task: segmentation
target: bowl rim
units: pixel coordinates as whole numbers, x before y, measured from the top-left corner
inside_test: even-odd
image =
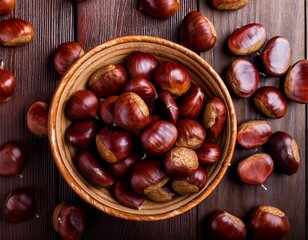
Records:
[[[117,37],[98,45],[87,52],[81,57],[66,71],[54,92],[50,106],[48,122],[48,138],[53,158],[62,176],[73,191],[84,200],[99,210],[113,216],[129,220],[140,221],[154,221],[161,220],[177,216],[193,208],[206,198],[216,187],[220,182],[225,174],[229,166],[233,156],[236,140],[237,124],[237,120],[233,101],[225,84],[217,72],[200,56],[194,52],[178,44],[163,38],[154,36],[136,35],[129,35],[127,36]],[[87,193],[81,190],[74,178],[67,170],[63,163],[63,160],[57,150],[58,150],[56,138],[55,124],[54,117],[56,114],[58,107],[57,103],[66,85],[75,71],[81,65],[89,58],[99,52],[119,44],[131,43],[133,42],[143,42],[159,44],[172,48],[186,55],[195,61],[203,67],[207,69],[208,73],[217,81],[217,84],[222,91],[228,107],[231,121],[231,135],[230,144],[228,147],[228,153],[214,179],[207,187],[205,191],[204,191],[189,202],[175,210],[170,211],[153,215],[142,215],[120,211],[95,200]]]

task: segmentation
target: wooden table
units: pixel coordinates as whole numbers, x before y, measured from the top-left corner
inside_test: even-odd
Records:
[[[52,211],[58,202],[72,200],[81,201],[67,185],[59,173],[53,161],[49,147],[48,139],[40,139],[30,133],[25,125],[25,114],[30,104],[37,100],[50,101],[56,86],[60,80],[53,67],[53,51],[61,43],[68,41],[79,41],[88,50],[101,43],[116,37],[135,34],[159,36],[179,43],[178,27],[181,21],[190,10],[199,10],[212,21],[216,29],[218,38],[215,47],[201,56],[213,66],[222,77],[225,69],[235,57],[227,53],[225,49],[226,38],[235,28],[255,21],[266,26],[269,38],[279,35],[285,36],[290,40],[293,50],[292,63],[307,57],[307,16],[308,6],[306,0],[274,0],[253,0],[243,9],[230,12],[221,12],[210,8],[206,1],[181,1],[180,9],[176,15],[166,20],[157,20],[149,17],[138,11],[138,0],[120,0],[114,1],[92,0],[76,3],[71,0],[18,0],[13,14],[0,19],[16,17],[30,21],[36,29],[36,35],[33,42],[23,47],[13,48],[0,48],[0,58],[4,60],[6,68],[14,72],[17,79],[17,89],[12,101],[0,105],[0,143],[2,144],[10,140],[21,140],[28,150],[28,159],[23,178],[0,178],[0,202],[2,203],[10,190],[22,186],[29,187],[34,193],[37,200],[40,218],[19,224],[7,223],[0,217],[0,239],[59,239],[52,227]],[[242,150],[236,148],[232,165],[223,180],[210,196],[195,208],[177,217],[167,220],[155,222],[132,222],[111,217],[88,206],[89,218],[85,239],[126,239],[168,240],[175,239],[180,240],[207,239],[204,233],[206,216],[213,210],[222,209],[244,219],[249,210],[256,205],[271,205],[279,208],[287,214],[292,226],[287,239],[294,240],[307,240],[307,189],[308,179],[306,173],[307,106],[290,102],[287,114],[281,119],[269,121],[274,131],[281,130],[289,133],[298,141],[301,158],[300,170],[292,176],[274,173],[266,183],[267,191],[258,186],[249,186],[240,184],[236,176],[236,165],[243,158],[262,149]],[[239,123],[251,119],[264,119],[253,107],[250,99],[234,99]],[[271,85],[279,87],[284,79],[263,76],[258,86]],[[258,55],[253,55],[246,59],[255,60]]]

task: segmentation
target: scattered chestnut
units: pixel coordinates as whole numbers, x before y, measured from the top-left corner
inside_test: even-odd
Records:
[[[260,56],[264,66],[267,73],[273,76],[280,76],[284,75],[287,71],[291,64],[292,56],[292,52],[291,48],[290,43],[285,37],[279,36],[277,36],[271,39],[270,39],[265,48],[263,52]]]
[[[280,240],[284,238],[288,233],[290,228],[290,224],[288,218],[285,213],[278,209],[274,207],[270,206],[259,206],[252,209],[249,215],[249,220],[248,218],[247,226],[248,232],[253,240]]]
[[[100,116],[104,123],[111,125],[115,124],[114,123],[114,107],[115,103],[118,98],[118,96],[111,96],[107,98],[102,100],[100,103],[100,109],[99,107]]]
[[[26,160],[26,156],[25,151],[21,143],[20,143],[16,141],[11,141],[4,144],[0,147],[0,176],[10,177],[11,176],[21,176],[22,173],[25,165]]]
[[[179,110],[176,102],[172,96],[170,92],[166,91],[161,91],[158,97],[158,104],[157,102],[158,109],[164,118],[173,124],[176,124],[177,121],[179,116]]]
[[[307,104],[308,102],[308,96],[307,92],[308,86],[308,60],[300,60],[291,67],[288,71],[285,78],[284,87],[284,91],[288,98],[289,98],[294,101]]]
[[[139,10],[143,12],[152,17],[160,19],[165,19],[170,17],[175,14],[178,10],[180,5],[179,0],[140,0],[140,6]]]
[[[156,156],[161,155],[171,149],[175,142],[177,138],[178,134],[178,132],[175,126],[169,122],[168,122],[164,120],[157,120],[148,124],[143,130],[140,134],[140,139],[141,145],[144,151],[147,153],[151,155],[155,155]]]
[[[32,41],[34,37],[34,29],[32,25],[28,22],[21,19],[13,18],[9,18],[11,19],[7,19],[0,22],[0,45],[9,47],[20,46],[24,45]]]
[[[210,0],[211,5],[215,8],[219,10],[236,10],[242,8],[248,4],[249,0]]]
[[[274,161],[276,166],[284,173],[288,175],[291,175],[297,172],[299,168],[300,160],[300,156],[298,146],[296,142],[293,137],[289,134],[285,132],[279,131],[278,131],[271,135],[271,136],[269,140],[266,145],[268,153],[270,154]]]
[[[152,191],[146,195],[147,198],[152,201],[161,203],[168,202],[172,200],[177,196],[178,196],[167,184],[162,187],[158,188],[157,188]]]
[[[235,29],[232,33],[228,39],[227,44],[229,49],[233,54],[238,55],[244,56],[249,55],[256,52],[261,49],[261,48],[264,44],[267,36],[265,27],[261,24],[255,23],[251,23],[239,28]]]
[[[0,3],[0,15],[6,15],[10,14],[13,10],[15,6],[15,0],[1,0]]]
[[[199,148],[195,150],[198,157],[199,163],[202,164],[206,165],[213,164],[219,161],[219,160],[221,156],[222,152],[220,147],[216,142],[209,140],[206,139],[203,143]]]
[[[49,106],[50,105],[45,102],[41,101],[37,101],[32,103],[27,112],[26,120],[28,128],[33,134],[41,138],[49,136],[48,135],[48,122]]]
[[[154,71],[154,79],[157,86],[163,90],[169,91],[172,95],[176,96],[180,96],[186,93],[189,89],[191,85],[191,80],[189,72],[185,67],[175,62],[171,61],[166,61],[158,65]]]
[[[246,148],[254,148],[259,147],[266,143],[269,139],[272,133],[272,129],[268,122],[263,120],[250,120],[252,121],[247,121],[242,123],[238,128],[237,137],[237,142],[241,147]]]
[[[122,160],[118,162],[109,164],[108,167],[109,172],[119,177],[123,177],[128,174],[133,167],[135,165],[136,165],[139,160],[138,155],[136,154],[130,154],[130,155],[123,160]]]
[[[95,95],[99,98],[106,98],[110,96],[119,94],[122,89],[124,86],[127,80],[127,74],[125,70],[121,65],[117,64],[109,64],[98,70],[92,75],[88,81],[88,89],[94,92]]]
[[[66,42],[61,44],[56,48],[56,49],[54,53],[54,66],[56,71],[60,76],[64,75],[64,74],[68,69],[77,59],[83,55],[84,55],[84,51],[82,46],[80,43],[76,42]]]
[[[36,212],[36,203],[34,197],[30,191],[26,188],[17,188],[9,193],[9,194],[6,198],[5,202],[3,206],[3,216],[5,220],[14,223],[18,223],[23,222],[35,217],[35,216],[39,217],[38,216]]]
[[[245,240],[246,238],[246,227],[243,221],[237,217],[227,212],[219,210],[215,210],[217,211],[212,212],[207,220],[207,232],[209,236],[209,239],[214,240]]]
[[[62,202],[56,206],[53,212],[53,226],[56,232],[65,240],[81,240],[86,228],[86,210],[80,204],[71,202]]]
[[[278,88],[270,86],[266,86],[258,89],[253,96],[253,102],[255,106],[261,113],[267,117],[274,119],[283,117],[285,114],[287,110],[287,102],[285,98]]]
[[[0,103],[6,102],[10,100],[13,95],[15,91],[16,85],[16,79],[13,73],[7,70],[4,70],[4,65],[3,61],[0,61]]]
[[[246,98],[250,97],[255,91],[257,88],[260,76],[259,72],[254,65],[247,60],[243,59],[235,59],[230,65],[227,71],[226,75],[226,79],[230,88],[231,88],[235,95],[239,97]]]
[[[210,49],[215,45],[216,41],[216,31],[211,21],[204,16],[201,12],[195,11],[191,11],[185,16],[180,25],[180,43],[184,46],[196,52],[202,52],[206,51]]]

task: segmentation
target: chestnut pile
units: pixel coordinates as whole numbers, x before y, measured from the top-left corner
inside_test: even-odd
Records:
[[[117,64],[109,64],[96,71],[88,80],[86,89],[79,90],[70,96],[65,105],[65,113],[72,121],[65,131],[66,138],[77,150],[73,160],[80,171],[89,181],[98,186],[105,187],[111,187],[115,198],[121,203],[126,206],[139,209],[145,197],[150,200],[157,202],[166,202],[171,200],[176,196],[197,193],[205,186],[207,179],[206,165],[215,163],[220,160],[221,150],[219,146],[213,139],[218,138],[223,130],[226,117],[226,106],[217,96],[206,99],[202,89],[191,80],[189,71],[181,65],[173,61],[160,62],[156,57],[148,53],[136,51],[130,54],[123,65]]]

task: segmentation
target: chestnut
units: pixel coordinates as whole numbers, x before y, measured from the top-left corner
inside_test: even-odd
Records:
[[[245,240],[246,238],[246,227],[243,221],[237,217],[225,211],[220,210],[216,210],[210,214],[207,220],[207,232],[209,236],[209,239],[214,240]]]
[[[262,206],[264,205],[253,208],[250,212],[248,221],[247,226],[248,232],[253,240],[280,240],[284,238],[288,234],[290,227],[289,219],[280,209],[270,206]]]
[[[22,173],[25,165],[26,159],[26,155],[25,150],[20,142],[15,141],[11,141],[4,144],[0,147],[0,176],[8,177],[15,176],[21,176]]]
[[[268,122],[263,120],[252,120],[250,121],[246,121],[239,125],[237,135],[237,142],[241,147],[246,148],[254,148],[259,147],[266,143],[269,139],[272,133],[272,129]]]
[[[7,19],[0,22],[0,45],[8,47],[22,46],[32,41],[34,37],[35,32],[33,26],[28,22],[21,19],[13,18],[9,18],[11,19]]]
[[[67,115],[73,119],[78,120],[90,118],[97,118],[98,116],[98,104],[99,106],[98,100],[94,93],[88,90],[79,90],[70,96],[66,103],[65,108]]]
[[[270,86],[266,86],[258,89],[253,96],[253,103],[258,110],[264,115],[267,117],[274,119],[280,118],[284,116],[287,110],[287,102],[285,98],[278,88]]]
[[[252,54],[260,50],[261,48],[264,44],[267,36],[265,27],[261,24],[256,23],[252,23],[241,27],[234,30],[228,39],[227,44],[228,48],[230,52],[236,55],[239,55],[244,56]]]
[[[2,0],[0,3],[0,15],[6,15],[10,14],[13,10],[15,6],[15,0]]]
[[[210,0],[210,4],[215,8],[219,10],[236,10],[242,8],[248,4],[249,0]]]
[[[82,45],[78,42],[67,42],[60,44],[56,49],[54,53],[54,66],[56,71],[60,76],[64,75],[64,74],[68,69],[77,59],[83,55],[84,55],[84,51]]]
[[[14,223],[18,223],[26,221],[35,217],[35,216],[39,217],[38,216],[36,212],[36,202],[33,195],[29,189],[25,188],[17,188],[10,192],[8,196],[7,196],[3,206],[3,210],[2,214],[5,220]]]
[[[195,150],[198,158],[199,163],[202,164],[206,165],[213,164],[219,161],[221,156],[222,152],[220,147],[216,142],[209,140],[206,139],[203,143],[199,148]]]
[[[101,119],[103,120],[103,122],[109,125],[113,125],[114,123],[114,107],[115,103],[118,98],[118,96],[111,96],[107,98],[102,100],[100,103],[99,111]]]
[[[191,80],[189,72],[185,67],[175,62],[171,61],[166,61],[158,65],[154,71],[154,80],[156,84],[160,89],[168,91],[173,95],[176,96],[180,96],[186,93],[189,89],[191,85]]]
[[[182,119],[177,122],[176,127],[178,132],[178,136],[175,143],[175,146],[188,147],[186,148],[196,149],[200,147],[203,143],[206,136],[206,133],[203,127],[197,121],[189,119]]]
[[[143,149],[146,153],[152,155],[156,156],[161,155],[171,149],[175,142],[177,138],[178,134],[178,132],[175,126],[169,122],[168,122],[164,120],[157,120],[150,123],[144,128],[140,134],[140,142]]]
[[[278,168],[284,173],[288,175],[291,175],[297,172],[299,168],[300,160],[300,156],[298,146],[296,142],[293,137],[289,134],[285,132],[279,131],[278,131],[271,135],[271,136],[266,145],[268,153],[270,154],[274,161],[277,168]]]
[[[132,148],[132,137],[130,134],[123,130],[119,128],[115,127],[110,127],[106,126],[101,129],[97,134],[95,139],[96,141],[96,146],[98,151],[101,158],[110,163],[115,163],[128,157],[131,152]]]
[[[185,16],[180,25],[180,43],[184,46],[194,51],[199,53],[204,52],[210,49],[215,45],[216,41],[216,31],[211,21],[207,18],[200,12],[196,11],[191,11]]]
[[[191,86],[188,91],[182,96],[177,99],[177,105],[179,109],[179,115],[181,118],[196,119],[198,118],[203,109],[204,105],[205,97],[202,89],[196,84],[192,83]]]
[[[285,37],[279,36],[277,36],[271,39],[270,39],[265,48],[263,52],[260,56],[264,67],[267,73],[273,76],[280,76],[284,75],[287,71],[291,64],[292,56],[292,52],[291,48],[290,43]]]
[[[173,124],[176,124],[177,121],[179,116],[179,110],[176,102],[172,96],[170,92],[166,91],[161,91],[158,97],[157,107],[163,117],[167,120]]]
[[[180,6],[179,0],[140,0],[140,6],[139,10],[143,12],[152,17],[160,19],[165,19],[170,17],[174,15],[179,9],[179,4]]]
[[[158,188],[157,188],[152,191],[146,195],[147,198],[152,201],[162,203],[166,202],[170,202],[172,200],[177,196],[178,196],[177,193],[175,193],[167,184],[162,187]]]
[[[127,80],[127,75],[126,71],[121,65],[117,64],[109,64],[98,70],[92,75],[88,81],[88,89],[94,92],[95,95],[99,98],[106,98],[110,96],[119,94],[122,89],[124,86]]]
[[[37,101],[32,103],[27,112],[26,120],[28,129],[35,135],[41,138],[47,137],[48,135],[48,123],[49,105],[48,103],[41,101]]]
[[[133,166],[137,164],[139,160],[138,155],[133,153],[126,157],[125,159],[118,162],[109,164],[108,167],[109,172],[113,174],[118,177],[123,177],[128,174],[133,167]]]
[[[85,232],[87,219],[86,212],[85,208],[78,203],[70,202],[62,202],[57,205],[54,209],[53,214],[53,226],[56,232],[65,240],[81,240]]]
[[[13,73],[7,70],[4,70],[4,65],[3,61],[0,61],[0,103],[6,102],[10,100],[13,95],[15,91],[16,85],[16,79]]]
[[[288,70],[288,71],[285,77],[284,87],[284,91],[287,96],[287,97],[296,102],[301,103],[307,104],[308,102],[308,96],[307,92],[308,86],[308,60],[301,60],[297,62]]]
[[[247,60],[243,59],[235,59],[230,65],[227,71],[226,75],[226,79],[229,86],[237,97],[247,98],[249,97],[254,93],[257,88],[260,76],[259,72],[254,65]]]

